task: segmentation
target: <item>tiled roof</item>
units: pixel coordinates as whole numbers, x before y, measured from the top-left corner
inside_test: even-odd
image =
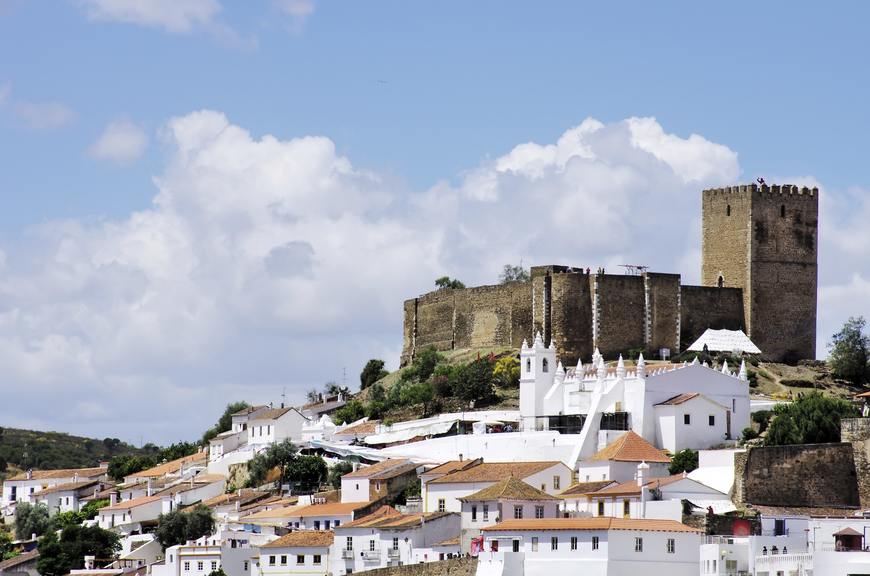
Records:
[[[344,475],[343,478],[364,478],[385,480],[405,473],[411,470],[416,470],[417,465],[406,459],[388,459],[370,466],[364,467]]]
[[[562,463],[558,461],[543,461],[541,462],[504,462],[484,463],[431,480],[428,484],[447,483],[496,482],[508,476],[515,476],[519,478],[524,478]]]
[[[99,509],[99,512],[121,510],[127,510],[154,502],[158,502],[163,498],[157,494],[153,496],[146,496],[120,502],[114,505],[107,506]]]
[[[231,416],[242,416],[251,414],[251,413],[267,407],[264,405],[258,405],[256,406],[250,406],[238,411],[231,414]]]
[[[611,485],[616,484],[616,482],[611,480],[604,480],[600,481],[586,482],[575,483],[558,495],[562,497],[580,495],[584,495],[591,492],[595,492]]]
[[[0,562],[0,573],[30,561],[38,560],[39,554],[37,550],[33,550],[29,552],[25,552],[7,560]]]
[[[303,505],[300,506],[293,505],[289,506],[283,506],[259,511],[246,516],[240,519],[241,521],[267,519],[274,518],[278,518],[297,517],[300,510],[307,507]]]
[[[590,460],[602,460],[636,462],[646,461],[646,462],[669,463],[670,459],[665,453],[654,446],[633,431],[628,431],[588,459]]]
[[[640,494],[640,488],[635,479],[589,493],[588,496],[611,496]],[[654,489],[688,478],[683,472],[682,473],[662,478],[655,478],[644,484],[647,489]]]
[[[276,420],[283,416],[288,412],[294,409],[290,407],[284,407],[282,408],[274,408],[261,413],[254,416],[253,420]]]
[[[311,547],[315,547],[326,548],[332,545],[334,538],[334,533],[331,531],[307,530],[302,530],[289,533],[270,543],[260,546],[260,548]]]
[[[400,512],[391,506],[385,505],[375,510],[371,513],[367,515],[345,524],[343,526],[359,527],[362,526],[371,526],[376,525],[377,522],[396,517],[403,516]]]
[[[300,507],[298,516],[303,517],[308,517],[350,514],[359,509],[370,505],[370,502],[358,502],[342,503],[338,502],[336,503],[314,504],[306,506]]]
[[[138,472],[132,473],[128,477],[136,478],[159,477],[180,471],[182,465],[187,466],[197,464],[205,464],[208,458],[208,453],[203,451],[171,461],[163,463],[152,468]]]
[[[408,514],[402,514],[388,506],[384,506],[373,513],[337,527],[336,530],[347,528],[375,528],[383,530],[396,529],[404,529],[411,528],[422,525],[424,519],[426,522],[452,514],[457,514],[454,512],[443,512]]]
[[[346,435],[349,436],[363,436],[375,434],[377,432],[377,428],[380,422],[379,420],[370,420],[353,426],[350,426],[335,434],[335,435],[340,436]]]
[[[252,489],[241,489],[241,492],[236,491],[219,495],[201,502],[208,507],[214,507],[237,502],[238,500],[240,504],[246,504],[264,499],[269,496],[269,493]]]
[[[473,460],[455,460],[446,462],[424,472],[425,475],[438,474],[445,475],[456,471],[463,470],[482,463],[482,459],[478,458]]]
[[[77,473],[80,478],[94,478],[108,473],[106,468],[95,467],[93,468],[67,469],[49,470],[32,470],[32,480],[39,480],[73,478]],[[27,480],[27,472],[22,472],[12,477],[7,479],[7,481],[22,481]]]
[[[95,487],[99,484],[99,480],[88,480],[86,481],[74,482],[55,485],[34,493],[33,496],[39,496],[57,492],[70,491],[75,491],[91,487]]]
[[[546,500],[557,500],[559,499],[542,491],[513,476],[508,476],[499,482],[465,497],[459,498],[462,501],[488,501],[501,499],[516,500],[541,501]]]
[[[684,393],[670,398],[664,401],[655,405],[679,405],[691,400],[700,396],[700,393]]]
[[[603,517],[585,518],[514,519],[507,520],[481,529],[486,532],[496,532],[534,530],[619,530],[700,533],[700,530],[672,520],[616,518]]]
[[[434,546],[437,547],[460,546],[460,541],[459,537],[455,537],[435,544]]]

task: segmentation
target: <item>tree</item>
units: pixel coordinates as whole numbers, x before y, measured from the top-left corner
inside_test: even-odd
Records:
[[[91,500],[83,506],[80,511],[85,520],[90,520],[96,517],[100,508],[108,506],[111,502],[107,499]]]
[[[698,458],[699,460],[698,452],[690,449],[685,449],[678,452],[672,458],[669,468],[669,471],[672,475],[684,472],[690,472],[698,468],[699,464]]]
[[[509,264],[505,264],[502,272],[499,277],[500,283],[504,284],[512,282],[525,281],[530,280],[530,275],[528,271],[520,265],[514,266]]]
[[[857,318],[850,317],[841,330],[832,336],[832,340],[828,346],[830,352],[828,362],[834,377],[845,379],[857,385],[866,382],[870,373],[870,341],[864,332],[866,321],[862,315]]]
[[[56,513],[51,519],[52,523],[52,530],[62,530],[69,526],[81,524],[84,520],[84,516],[79,512],[70,510],[71,511],[60,512]]]
[[[326,481],[328,472],[326,463],[322,457],[314,455],[299,455],[290,462],[286,469],[286,479],[294,483],[294,492],[313,491],[319,488],[322,483]]]
[[[774,407],[774,416],[768,427],[764,445],[771,446],[797,444],[832,443],[840,442],[840,419],[859,416],[858,408],[848,401],[824,396],[816,391],[799,395],[795,401],[789,404],[780,404]]]
[[[428,346],[422,350],[415,356],[410,369],[410,373],[411,377],[416,377],[419,381],[423,381],[427,380],[431,377],[439,363],[444,360],[444,356],[438,352],[434,346]]]
[[[153,467],[158,463],[160,455],[131,455],[121,455],[113,457],[109,462],[108,471],[108,475],[117,481],[122,481],[125,477],[137,472]]]
[[[306,392],[306,398],[309,403],[319,402],[321,395],[316,389],[312,388]]]
[[[50,526],[49,511],[45,505],[41,504],[33,505],[25,502],[21,502],[16,505],[15,514],[15,532],[18,539],[28,539],[34,534],[39,537],[44,534]]]
[[[435,283],[439,290],[442,289],[461,289],[465,288],[464,283],[457,279],[452,279],[447,276],[443,276],[435,280]]]
[[[255,487],[263,484],[266,480],[268,473],[273,469],[278,468],[280,472],[279,479],[282,483],[286,478],[286,470],[291,463],[297,456],[297,448],[289,439],[282,442],[270,445],[266,450],[258,454],[248,463],[249,479],[249,485]]]
[[[69,574],[70,570],[83,568],[83,560],[85,555],[91,555],[101,559],[109,559],[114,557],[121,548],[119,536],[113,532],[101,529],[97,526],[83,526],[76,524],[72,524],[63,529],[59,539],[54,531],[49,532],[41,538],[38,545],[39,557],[37,561],[37,570],[43,576],[62,576]]]
[[[215,425],[204,433],[201,443],[203,446],[208,445],[211,439],[224,432],[229,431],[232,427],[232,415],[250,406],[247,402],[241,401],[229,403]]]
[[[335,423],[340,424],[348,424],[356,421],[364,417],[366,412],[365,408],[361,402],[357,400],[351,400],[333,413]]]
[[[155,532],[155,537],[164,549],[191,540],[196,540],[202,537],[213,533],[215,528],[215,521],[211,510],[207,507],[199,504],[191,508],[175,511],[160,515],[158,519],[158,526]]]
[[[500,386],[504,388],[515,388],[519,385],[520,375],[520,362],[515,356],[504,356],[497,361],[493,369],[493,380]]]
[[[343,460],[338,462],[329,469],[327,482],[335,489],[339,489],[341,486],[341,477],[346,474],[351,472],[353,469],[352,463]]]
[[[364,390],[382,378],[383,378],[390,373],[384,369],[385,361],[378,359],[370,359],[364,367],[360,375],[360,390]]]
[[[493,368],[492,364],[488,358],[479,358],[457,370],[456,375],[457,380],[453,383],[452,388],[457,396],[465,402],[476,402],[489,400],[493,395],[492,378],[493,372]]]
[[[163,449],[161,452],[162,458],[169,461],[182,458],[193,454],[197,452],[198,447],[195,443],[189,442],[177,442]]]
[[[0,561],[2,561],[16,556],[17,554],[12,544],[12,536],[5,530],[0,530]]]

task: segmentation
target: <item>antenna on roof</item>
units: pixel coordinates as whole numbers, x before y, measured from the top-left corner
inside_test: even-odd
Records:
[[[649,266],[643,265],[622,264],[620,267],[624,267],[626,275],[635,275],[633,276],[641,275],[649,269]]]
[[[281,393],[282,400],[281,407],[284,408],[286,400],[286,386],[284,386],[282,390],[282,395]]]

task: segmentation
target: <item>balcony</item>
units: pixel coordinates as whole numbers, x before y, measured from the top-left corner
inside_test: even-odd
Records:
[[[381,554],[380,550],[370,550],[363,553],[363,558],[365,562],[379,562],[380,560]]]
[[[399,559],[401,554],[399,549],[395,549],[392,548],[388,549],[388,555],[389,559],[393,560],[394,559]]]
[[[350,549],[342,549],[341,551],[341,555],[342,559],[349,560],[353,560],[354,558],[354,550]]]

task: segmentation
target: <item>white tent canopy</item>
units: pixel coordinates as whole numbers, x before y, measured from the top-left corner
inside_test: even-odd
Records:
[[[707,329],[687,350],[699,352],[703,351],[705,344],[709,352],[733,352],[738,351],[742,353],[753,354],[761,354],[761,350],[756,346],[742,330],[732,330],[722,329],[720,330]]]

